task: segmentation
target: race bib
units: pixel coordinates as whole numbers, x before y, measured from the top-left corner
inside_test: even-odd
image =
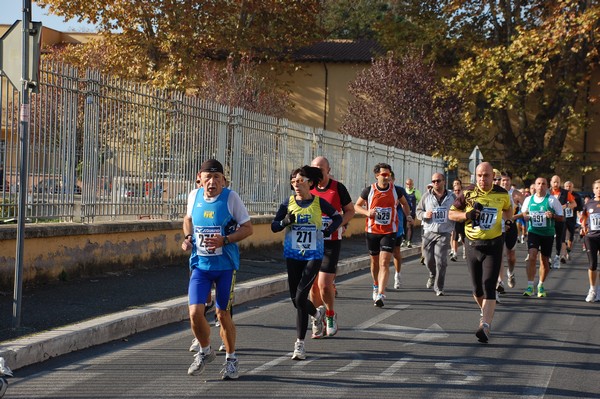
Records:
[[[331,218],[328,216],[323,215],[322,217],[321,215],[321,223],[323,224],[323,228],[320,230],[326,230],[324,229],[328,228],[331,223]],[[322,238],[325,240],[331,240],[331,236],[327,237]]]
[[[295,243],[297,249],[302,252],[307,251],[312,251],[316,250],[317,234],[317,229],[315,225],[292,225],[292,236]]]
[[[498,213],[496,208],[484,207],[480,214],[479,227],[480,225],[481,230],[490,230],[494,225],[496,221]]]
[[[573,209],[568,207],[567,206],[564,210],[564,214],[565,218],[569,218],[573,217]]]
[[[389,225],[391,222],[392,212],[392,208],[387,208],[375,207],[376,214],[375,219],[375,224],[382,225]]]
[[[433,209],[432,214],[432,219],[434,223],[441,224],[445,223],[448,219],[448,209],[444,207],[437,207]]]
[[[205,239],[210,237],[214,237],[221,234],[221,228],[218,226],[212,226],[206,227],[200,226],[196,226],[194,231],[196,242],[196,248],[198,256],[215,256],[222,255],[222,246],[210,251],[206,248]]]
[[[531,225],[532,227],[541,228],[546,227],[547,222],[546,220],[546,216],[545,212],[533,212],[531,213],[530,214],[530,219]]]
[[[600,213],[594,213],[589,215],[589,227],[591,231],[599,231],[600,229]]]

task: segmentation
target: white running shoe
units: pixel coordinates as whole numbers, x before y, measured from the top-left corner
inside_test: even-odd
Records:
[[[324,326],[325,306],[319,306],[316,313],[314,317],[311,315],[312,321],[312,338],[317,339],[322,338],[324,333]]]
[[[338,330],[337,323],[337,313],[333,313],[335,314],[332,316],[326,316],[326,335],[330,337],[335,336]]]
[[[296,341],[294,347],[294,351],[292,356],[292,360],[305,360],[306,358],[305,348],[304,343],[303,341]]]
[[[559,269],[560,267],[560,259],[558,255],[555,255],[555,256],[552,262],[550,267],[553,269]]]
[[[384,302],[385,296],[384,294],[378,294],[376,299],[374,303],[374,306],[379,307],[381,307],[380,308],[384,306]]]
[[[434,283],[434,277],[432,276],[430,276],[427,281],[426,284],[426,288],[429,289],[432,287],[433,287]]]
[[[224,342],[222,342],[219,348],[220,353],[221,352],[226,351],[226,347]]]
[[[375,286],[373,286],[373,291],[372,296],[374,302],[377,298],[378,292],[378,286],[373,285]]]
[[[212,350],[207,355],[202,352],[197,352],[194,356],[194,360],[188,369],[188,375],[196,375],[201,374],[204,370],[206,364],[211,362],[215,360],[216,356],[216,352]]]
[[[224,368],[221,370],[222,374],[222,380],[238,379],[239,375],[238,374],[238,362],[237,358],[233,358],[235,359],[226,359],[226,361],[224,364]]]
[[[200,346],[199,342],[195,337],[192,341],[192,343],[189,349],[190,352],[199,352],[200,350]]]
[[[400,273],[396,273],[394,279],[394,288],[396,289],[400,289],[402,284],[401,275]]]
[[[509,274],[507,278],[508,282],[508,286],[511,288],[514,288],[516,284],[515,274]]]
[[[585,300],[585,301],[589,303],[598,301],[598,298],[595,289],[591,288],[590,288],[587,296]]]

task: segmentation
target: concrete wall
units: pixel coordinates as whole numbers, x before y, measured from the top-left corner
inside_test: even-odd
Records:
[[[180,248],[183,238],[182,221],[165,221],[149,220],[145,221],[116,222],[93,224],[58,223],[46,224],[27,224],[25,229],[23,259],[23,280],[25,284],[61,279],[69,279],[97,275],[101,273],[137,267],[187,263],[190,254]],[[1,225],[0,230],[0,290],[11,289],[14,285],[14,272],[16,256],[16,225]],[[258,216],[252,218],[254,234],[240,243],[242,251],[272,245],[279,245],[283,238],[283,233],[273,234],[270,229],[271,216]],[[358,216],[349,226],[346,235],[361,234],[364,230],[364,218]]]

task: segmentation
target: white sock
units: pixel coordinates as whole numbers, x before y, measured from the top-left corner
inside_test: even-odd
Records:
[[[534,285],[534,281],[528,281],[528,286],[533,286]]]
[[[202,353],[207,354],[209,354],[211,351],[211,347],[210,345],[206,347],[202,347],[201,349]]]
[[[236,359],[236,355],[234,351],[233,353],[226,353],[226,359]]]

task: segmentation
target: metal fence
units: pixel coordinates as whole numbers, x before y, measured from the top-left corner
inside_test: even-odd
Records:
[[[185,213],[188,192],[195,187],[195,175],[203,160],[213,157],[222,160],[233,189],[237,191],[252,214],[271,214],[290,192],[288,181],[290,171],[310,162],[316,155],[324,155],[329,159],[334,177],[344,183],[354,199],[373,178],[372,167],[379,162],[390,162],[399,182],[411,176],[417,187],[424,188],[434,171],[443,171],[443,162],[439,159],[292,122],[288,120],[254,113],[209,102],[177,92],[167,91],[102,75],[94,70],[87,70],[82,77],[74,67],[56,63],[43,63],[40,72],[39,93],[32,94],[29,142],[27,217],[34,221],[67,221],[86,222],[148,218],[177,219]],[[4,220],[16,217],[16,197],[19,190],[19,92],[1,76],[0,152],[0,219]]]

